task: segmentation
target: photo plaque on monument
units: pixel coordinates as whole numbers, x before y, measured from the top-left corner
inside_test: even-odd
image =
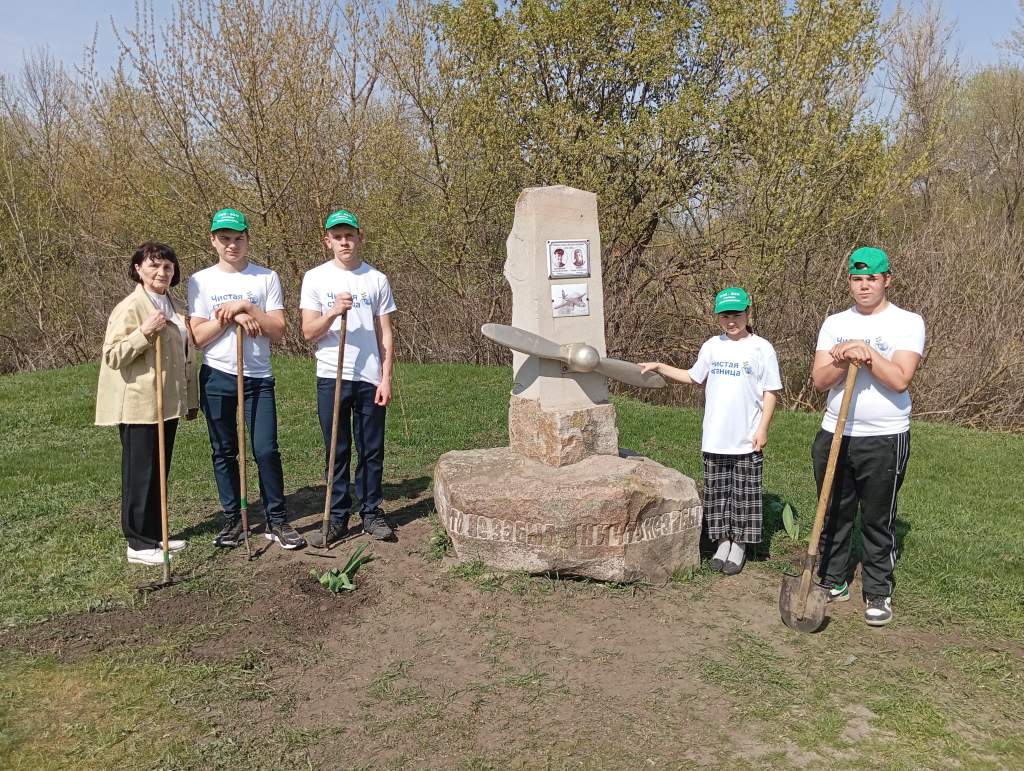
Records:
[[[547,245],[547,252],[549,271],[549,278],[584,277],[590,277],[589,240],[548,240]]]
[[[586,283],[574,283],[572,284],[555,284],[551,286],[552,317],[581,316],[590,316],[588,288]]]

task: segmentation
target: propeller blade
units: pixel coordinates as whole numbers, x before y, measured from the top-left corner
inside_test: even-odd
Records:
[[[595,369],[599,373],[633,386],[651,388],[660,388],[666,385],[665,381],[659,374],[652,372],[642,374],[639,366],[634,363],[612,358],[602,358]]]
[[[566,348],[536,334],[509,325],[493,324],[486,324],[481,327],[482,334],[493,341],[510,349],[526,354],[563,362],[569,366],[571,362]],[[633,386],[651,388],[665,387],[666,383],[660,375],[653,373],[642,374],[637,364],[613,358],[602,358],[594,371]]]
[[[547,339],[535,334],[512,326],[497,324],[486,324],[481,327],[481,331],[484,336],[499,344],[519,352],[544,358],[568,363],[561,346]]]

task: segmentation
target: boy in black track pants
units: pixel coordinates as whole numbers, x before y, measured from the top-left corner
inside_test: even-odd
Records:
[[[829,391],[828,406],[811,451],[819,493],[843,392],[846,370],[853,362],[860,365],[838,460],[832,494],[820,549],[819,581],[829,589],[830,601],[848,601],[854,520],[859,507],[862,527],[862,580],[865,605],[864,622],[875,627],[888,624],[893,616],[891,598],[894,588],[893,574],[897,558],[895,528],[898,493],[904,479],[909,454],[911,401],[908,388],[920,362],[925,343],[925,326],[922,317],[891,304],[885,296],[891,280],[888,256],[880,249],[862,246],[849,256],[848,285],[855,306],[827,318],[820,330],[811,378],[816,389]]]

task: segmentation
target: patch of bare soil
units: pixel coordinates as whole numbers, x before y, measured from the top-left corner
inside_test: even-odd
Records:
[[[54,619],[36,626],[0,633],[0,647],[50,654],[70,663],[100,651],[109,652],[181,640],[180,652],[190,661],[216,664],[233,658],[242,650],[257,646],[275,652],[274,640],[284,634],[290,641],[322,632],[324,613],[338,619],[352,615],[360,606],[373,602],[375,592],[371,586],[364,592],[334,596],[327,593],[308,575],[309,567],[269,552],[259,563],[247,563],[241,548],[227,563],[209,572],[204,588],[189,592],[186,581],[152,592],[138,608],[107,610]]]
[[[242,548],[221,559],[196,591],[175,587],[153,594],[142,607],[60,619],[0,636],[0,645],[49,652],[70,661],[100,652],[175,639],[185,659],[217,663],[251,647],[276,661],[258,709],[235,705],[248,717],[248,731],[271,733],[282,726],[303,731],[302,762],[316,768],[496,766],[510,768],[718,766],[729,756],[756,765],[813,766],[835,758],[773,737],[772,721],[791,717],[787,701],[799,701],[818,684],[801,673],[805,661],[833,661],[836,672],[863,669],[867,678],[880,660],[892,671],[924,663],[957,639],[935,632],[896,625],[880,631],[863,626],[859,601],[834,606],[829,630],[810,637],[783,627],[776,608],[780,577],[754,564],[737,577],[705,577],[690,584],[622,589],[584,581],[506,577],[496,589],[486,578],[456,579],[445,564],[427,562],[420,553],[428,541],[430,498],[420,496],[391,513],[400,526],[396,543],[370,542],[363,537],[337,546],[326,559],[310,549],[288,553],[272,545],[249,564]],[[340,566],[361,541],[376,558],[358,574],[358,591],[333,597],[308,576],[309,570]],[[853,705],[841,737],[855,742],[872,731],[868,709]],[[317,528],[315,516],[298,523],[303,531]]]

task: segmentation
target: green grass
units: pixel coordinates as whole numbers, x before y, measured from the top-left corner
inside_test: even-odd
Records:
[[[946,648],[940,661],[899,662],[872,647],[829,645],[816,638],[801,638],[803,650],[797,656],[780,654],[774,641],[746,633],[736,633],[720,648],[693,664],[701,680],[723,693],[723,701],[751,731],[760,723],[765,733],[785,736],[804,750],[832,754],[839,768],[995,768],[1022,767],[1022,743],[1013,741],[1024,684],[1020,662],[1005,652],[960,647]],[[857,723],[872,733],[854,730]],[[844,635],[848,645],[856,637]]]
[[[146,571],[126,565],[118,522],[120,472],[117,430],[92,426],[97,367],[90,365],[0,378],[0,403],[13,406],[0,413],[0,508],[7,531],[0,544],[0,623],[9,625],[110,605],[130,605],[139,601],[131,588]],[[1024,478],[1024,437],[918,423],[913,426],[910,468],[900,499],[898,526],[904,549],[897,573],[900,616],[924,624],[968,624],[1020,640],[1024,639],[1024,530],[1019,526]],[[507,369],[444,365],[398,367],[400,398],[395,400],[387,426],[387,480],[416,480],[425,488],[437,456],[449,450],[505,444],[509,374]],[[276,358],[280,435],[288,491],[319,485],[322,445],[315,414],[313,369],[305,359]],[[617,399],[621,444],[700,479],[700,411],[646,405],[631,399]],[[816,414],[779,413],[766,452],[765,493],[792,504],[806,533],[814,509],[815,494],[808,453],[819,420]],[[170,481],[173,530],[191,535],[213,535],[216,495],[202,418],[180,427]],[[777,517],[765,521],[768,556],[787,558],[790,544]],[[181,571],[203,564],[213,552],[206,537],[182,555]],[[429,550],[434,558],[443,555],[440,539]]]
[[[124,562],[124,541],[120,531],[120,447],[116,428],[93,426],[97,366],[83,366],[54,371],[0,377],[0,436],[0,513],[9,537],[0,540],[0,625],[18,624],[106,605],[132,605],[138,601],[133,588],[150,574]],[[390,409],[386,440],[385,495],[401,494],[403,481],[420,482],[413,488],[425,489],[436,458],[448,450],[507,444],[505,409],[507,403],[508,371],[442,364],[435,367],[399,366],[398,375],[402,397]],[[204,420],[180,424],[169,482],[172,532],[199,535],[181,555],[175,572],[185,572],[206,562],[214,551],[210,541],[218,526],[211,514],[219,510]],[[307,359],[279,358],[274,360],[278,387],[279,436],[288,493],[322,485],[323,446],[315,409],[315,374]],[[458,384],[459,398],[448,398],[453,384]]]
[[[706,681],[717,685],[740,697],[743,703],[742,712],[745,716],[757,716],[768,719],[775,719],[785,712],[792,701],[797,688],[797,682],[775,652],[769,642],[745,632],[729,642],[725,648],[725,655],[719,657],[713,652],[699,662],[698,669],[702,678]]]
[[[902,538],[902,554],[896,573],[899,617],[923,624],[965,624],[1024,641],[1024,528],[1020,527],[1024,513],[1021,497],[1024,486],[1024,436],[982,432],[937,424],[915,422],[912,427],[911,454],[906,480],[900,494],[896,530]],[[818,415],[784,412],[777,414],[765,453],[765,494],[793,504],[804,533],[809,532],[817,500],[810,458],[810,445],[821,421]],[[633,400],[619,400],[620,443],[700,480],[702,465],[699,446],[700,411],[649,406]],[[767,517],[764,530],[771,556],[787,557],[789,542],[779,518]]]
[[[444,527],[435,511],[431,511],[428,516],[430,524],[430,538],[424,553],[424,558],[429,561],[436,562],[444,558],[448,553],[452,546],[452,542],[451,537],[448,532]]]
[[[212,757],[220,752],[220,730],[211,724],[205,707],[213,700],[249,700],[256,696],[252,682],[266,677],[260,661],[254,661],[252,651],[242,651],[235,660],[215,667],[182,662],[168,649],[151,648],[129,653],[111,653],[76,663],[59,663],[49,656],[34,656],[22,653],[0,653],[0,767],[7,769],[69,768],[88,769],[162,767],[161,758]],[[198,762],[194,767],[211,767]]]
[[[782,745],[827,754],[838,767],[1024,767],[1018,715],[1024,696],[1024,672],[1019,655],[1024,636],[1023,438],[915,422],[909,474],[900,498],[898,525],[903,541],[896,603],[898,624],[926,636],[944,630],[950,639],[931,660],[909,655],[890,663],[841,622],[816,639],[784,632],[775,640],[740,631],[693,662],[665,661],[664,672],[688,675],[756,734],[780,740],[766,756],[739,758],[739,766],[788,766]],[[307,748],[340,731],[353,743],[365,738],[358,724],[311,730],[280,729],[261,735],[212,727],[205,710],[267,698],[260,652],[245,649],[229,662],[199,666],[179,659],[175,650],[189,640],[216,638],[220,628],[214,619],[131,653],[101,651],[70,663],[27,652],[0,652],[0,768],[105,768],[113,751],[120,767],[229,768],[307,766]],[[0,377],[0,522],[0,627],[22,627],[56,616],[149,602],[133,589],[153,575],[126,565],[119,524],[120,452],[116,429],[92,426],[97,367],[81,367]],[[455,365],[399,366],[399,398],[389,410],[385,479],[388,500],[426,492],[434,463],[447,450],[505,445],[509,370]],[[637,588],[492,572],[479,562],[436,569],[444,591],[480,593],[479,654],[489,673],[469,687],[466,711],[450,719],[470,735],[476,714],[501,701],[527,709],[554,706],[568,693],[585,705],[586,694],[552,668],[528,637],[498,620],[502,603],[522,600],[548,609],[603,592],[633,603]],[[211,542],[217,504],[203,419],[180,426],[171,476],[172,530],[191,537],[175,574],[197,573],[181,590],[226,591]],[[288,494],[321,487],[323,449],[315,412],[313,367],[307,359],[277,358],[279,425]],[[700,411],[649,406],[623,397],[617,400],[621,444],[700,479]],[[370,710],[403,709],[401,731],[424,730],[425,742],[443,745],[442,720],[455,697],[405,659],[384,659],[365,691]],[[808,448],[820,421],[817,415],[783,412],[777,417],[766,453],[766,495],[792,504],[806,533],[816,500]],[[789,566],[793,548],[776,516],[766,520],[765,558],[749,567],[775,584],[773,571]],[[657,690],[634,718],[644,741],[669,740],[667,690]],[[704,601],[720,579],[704,566],[678,573],[666,589],[683,603]],[[609,733],[604,766],[629,766],[628,733]],[[487,750],[451,762],[457,768],[507,767],[511,757]],[[565,738],[565,755],[515,755],[525,766],[563,766],[578,748]],[[449,544],[436,524],[421,546],[426,560],[441,560]],[[323,646],[295,652],[305,666],[324,662]],[[624,653],[598,648],[593,656],[614,661]]]
[[[0,505],[7,535],[0,543],[0,624],[17,624],[105,605],[137,603],[132,586],[145,572],[125,564],[118,522],[120,472],[117,430],[92,426],[97,367],[88,365],[55,371],[0,377],[0,403],[17,406],[0,413]],[[900,615],[923,623],[967,623],[1024,640],[1024,530],[1019,526],[1024,478],[1024,437],[915,423],[910,466],[900,500],[898,527],[903,537],[903,555],[897,572]],[[420,479],[425,487],[437,456],[449,450],[504,445],[509,370],[458,365],[399,366],[400,398],[393,404],[387,428],[387,480]],[[313,405],[314,371],[305,359],[276,358],[280,437],[288,491],[319,485],[322,445]],[[700,411],[646,405],[631,399],[617,399],[621,444],[700,479]],[[766,452],[765,491],[794,505],[806,533],[816,500],[808,452],[818,421],[816,414],[779,413]],[[174,531],[210,536],[217,525],[209,515],[218,509],[203,419],[180,427],[170,481]],[[786,556],[788,541],[778,519],[768,519],[766,530],[771,555]],[[183,570],[203,563],[212,553],[205,537],[181,557]]]

